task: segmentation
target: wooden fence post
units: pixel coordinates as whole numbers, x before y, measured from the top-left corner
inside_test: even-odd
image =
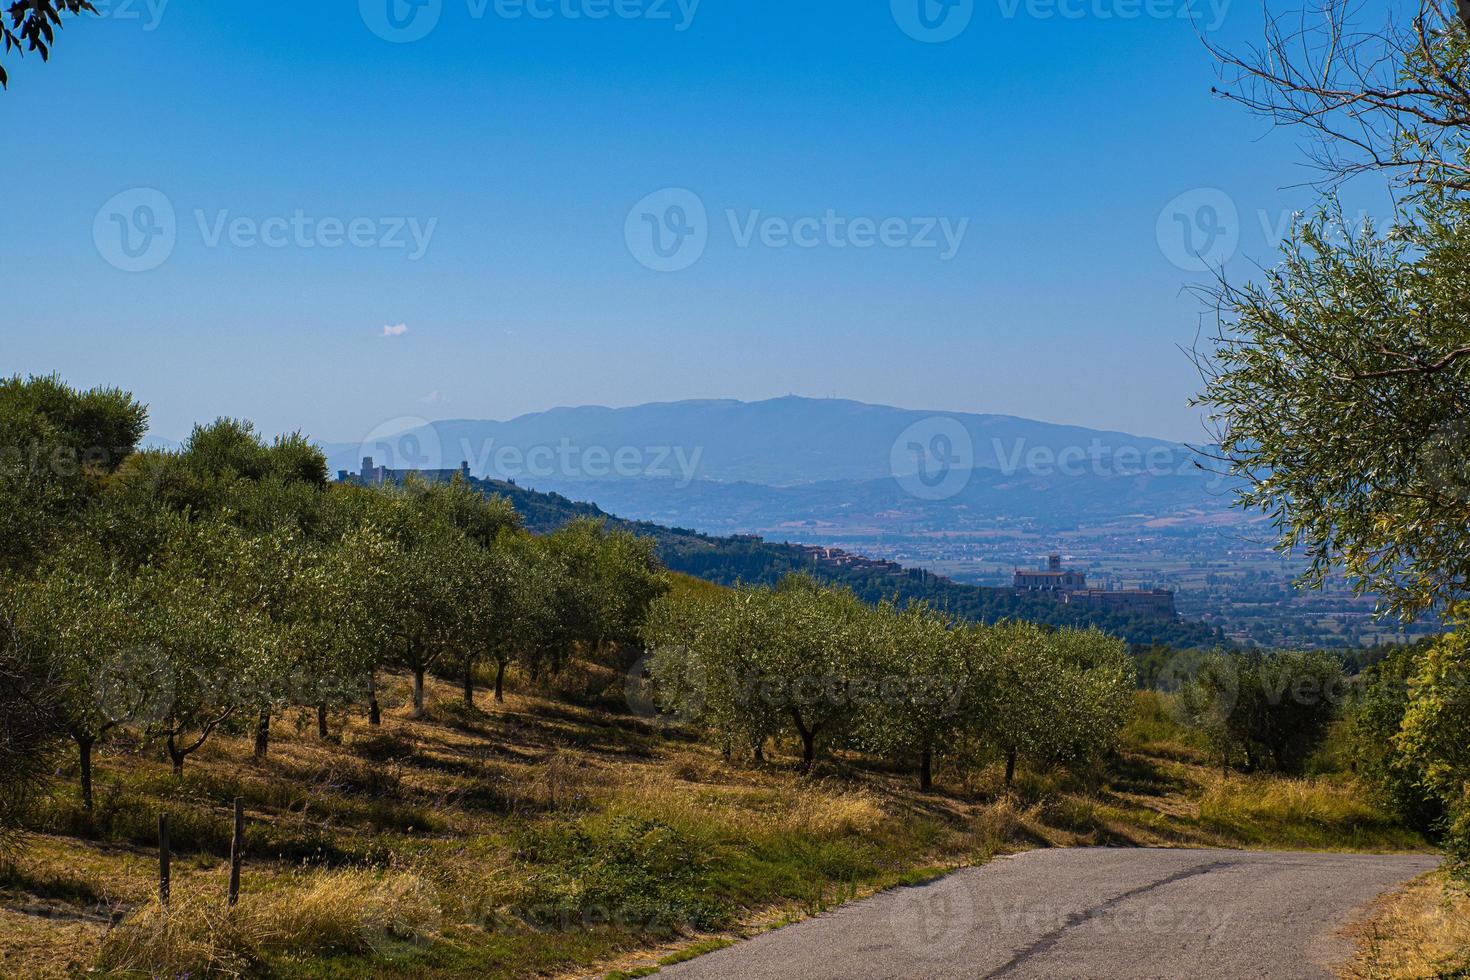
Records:
[[[158,816],[159,862],[159,897],[162,907],[166,910],[169,904],[170,894],[170,874],[171,854],[169,836],[168,813],[161,811]]]
[[[228,905],[233,908],[238,902],[240,886],[240,878],[243,849],[244,815],[244,801],[242,797],[236,797],[234,801],[234,819],[231,855]]]

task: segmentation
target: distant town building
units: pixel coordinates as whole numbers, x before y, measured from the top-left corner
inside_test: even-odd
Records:
[[[1049,558],[1046,570],[1015,569],[1013,587],[1018,594],[1039,593],[1049,595],[1064,605],[1075,605],[1111,613],[1172,619],[1177,616],[1174,592],[1167,590],[1109,590],[1089,588],[1084,573],[1063,568],[1061,556],[1053,553]]]
[[[345,470],[338,471],[338,481],[368,486],[377,486],[389,483],[397,483],[412,475],[431,483],[450,482],[458,475],[467,480],[472,478],[468,461],[464,461],[458,469],[417,470],[397,470],[375,465],[374,457],[365,457],[362,462],[362,468],[360,474],[352,474]]]
[[[1087,588],[1085,576],[1082,572],[1062,569],[1061,556],[1054,554],[1049,557],[1047,570],[1035,570],[1015,569],[1014,588],[1021,591],[1067,592],[1083,590]]]
[[[1177,614],[1174,593],[1168,590],[1127,590],[1115,591],[1088,589],[1064,594],[1060,600],[1067,605],[1077,605],[1108,612],[1173,619]]]

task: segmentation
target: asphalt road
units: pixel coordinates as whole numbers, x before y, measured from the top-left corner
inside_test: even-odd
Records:
[[[1330,966],[1351,957],[1351,943],[1338,932],[1379,895],[1437,866],[1434,857],[1193,850],[1088,848],[1026,852],[919,887],[898,889],[659,972],[666,980],[875,980],[879,978],[1188,978],[1312,978],[1333,976]]]

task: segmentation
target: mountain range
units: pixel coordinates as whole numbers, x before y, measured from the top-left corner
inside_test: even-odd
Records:
[[[999,522],[1063,528],[1139,516],[1149,518],[1224,511],[1229,505],[1228,486],[1196,466],[1197,453],[1183,444],[1136,435],[992,414],[941,412],[792,396],[756,402],[705,400],[649,404],[627,408],[560,408],[503,421],[460,420],[391,422],[358,442],[325,446],[333,470],[357,472],[365,456],[390,469],[449,469],[467,462],[473,475],[595,500],[626,517],[676,523],[717,532],[764,531],[786,527],[943,531],[983,528]]]

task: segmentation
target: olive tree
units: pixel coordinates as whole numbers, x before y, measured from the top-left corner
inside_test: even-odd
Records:
[[[514,631],[525,623],[517,614],[517,579],[524,573],[508,545],[493,545],[471,553],[469,574],[474,585],[468,595],[460,653],[462,668],[463,699],[466,707],[474,707],[476,665],[487,659],[496,662],[494,696],[499,703],[504,701],[504,673],[511,661],[516,639]]]
[[[992,679],[975,719],[978,733],[998,750],[1005,762],[1005,784],[1012,785],[1019,760],[1024,756],[1047,757],[1055,744],[1058,708],[1064,696],[1064,680],[1048,653],[1048,635],[1044,627],[1025,622],[1008,622],[989,626],[973,625],[967,628],[966,642],[971,646],[971,656],[984,663]]]
[[[1414,0],[1404,8],[1354,4],[1346,0],[1318,0],[1303,7],[1265,8],[1264,38],[1244,53],[1211,44],[1223,75],[1217,93],[1272,122],[1306,135],[1312,162],[1318,166],[1325,182],[1333,183],[1374,171],[1411,190],[1456,191],[1470,190],[1470,160],[1467,156],[1470,115],[1470,52],[1465,29],[1470,7],[1459,0]]]
[[[389,546],[381,560],[381,601],[390,618],[384,631],[384,663],[407,669],[413,677],[412,716],[419,719],[425,715],[425,677],[430,669],[461,651],[476,589],[476,563],[482,548],[449,518],[437,489],[413,480],[405,488],[384,490],[383,528]]]
[[[1448,816],[1448,841],[1462,872],[1470,865],[1470,736],[1470,638],[1462,629],[1438,639],[1422,655],[1413,681],[1414,695],[1407,705],[1394,745],[1421,775],[1423,787],[1438,795]]]
[[[857,723],[860,744],[874,751],[900,759],[917,760],[920,789],[932,790],[934,758],[954,750],[980,710],[986,681],[985,663],[972,654],[961,627],[922,604],[899,610],[885,602],[869,616],[868,633],[876,674],[864,679],[861,697],[863,708]]]
[[[21,824],[50,775],[53,752],[65,736],[59,696],[62,684],[50,665],[15,628],[0,607],[0,858],[8,857]]]
[[[1133,711],[1136,669],[1125,641],[1108,635],[1099,630],[1062,628],[1048,634],[1048,653],[1060,682],[1060,697],[1053,706],[1056,714],[1050,749],[1053,760],[1074,767],[1095,766],[1115,749],[1121,733]]]
[[[92,549],[74,547],[60,553],[36,579],[18,584],[13,593],[13,629],[50,667],[56,713],[61,727],[77,748],[81,798],[85,810],[93,809],[92,765],[94,748],[116,728],[140,720],[148,720],[160,681],[159,664],[141,648],[143,626],[133,590],[134,573]]]
[[[132,614],[140,624],[139,650],[158,678],[152,732],[163,739],[175,774],[182,774],[186,759],[203,746],[214,731],[244,707],[257,701],[262,689],[272,685],[281,661],[280,638],[258,596],[260,568],[252,562],[246,538],[235,529],[218,521],[183,524],[164,552],[140,571],[134,584]]]
[[[741,589],[717,594],[671,594],[654,602],[647,629],[652,653],[647,664],[659,707],[678,718],[702,723],[714,732],[728,758],[737,746],[752,753],[756,761],[764,761],[764,744],[781,730],[785,722],[778,704],[766,696],[760,680],[773,648],[783,642],[769,589]]]
[[[99,497],[107,480],[133,453],[147,426],[147,409],[126,393],[110,387],[79,391],[53,377],[0,379],[0,569],[26,573],[71,533],[73,527]]]
[[[1282,262],[1264,272],[1259,281],[1224,287],[1219,296],[1224,324],[1213,350],[1200,357],[1206,385],[1197,402],[1208,410],[1224,469],[1241,480],[1240,504],[1268,515],[1279,536],[1278,548],[1310,558],[1305,584],[1318,587],[1340,566],[1358,591],[1379,594],[1391,610],[1408,619],[1462,596],[1470,576],[1470,472],[1465,463],[1470,433],[1470,360],[1457,353],[1470,347],[1464,312],[1470,305],[1470,214],[1464,203],[1435,198],[1386,235],[1369,228],[1344,238],[1331,235],[1342,218],[1335,208],[1296,226]]]
[[[1363,670],[1348,718],[1347,734],[1355,771],[1371,788],[1381,803],[1399,814],[1411,827],[1428,834],[1439,829],[1446,814],[1446,802],[1426,778],[1424,753],[1407,751],[1399,736],[1412,698],[1421,692],[1418,680],[1424,655],[1432,641],[1422,641],[1417,644],[1395,647],[1383,659]]]
[[[866,635],[871,613],[850,591],[820,588],[810,577],[792,575],[762,597],[768,605],[769,642],[757,649],[756,696],[790,722],[802,745],[801,771],[809,772],[821,746],[847,736],[862,706],[863,680],[874,675],[872,654]]]

